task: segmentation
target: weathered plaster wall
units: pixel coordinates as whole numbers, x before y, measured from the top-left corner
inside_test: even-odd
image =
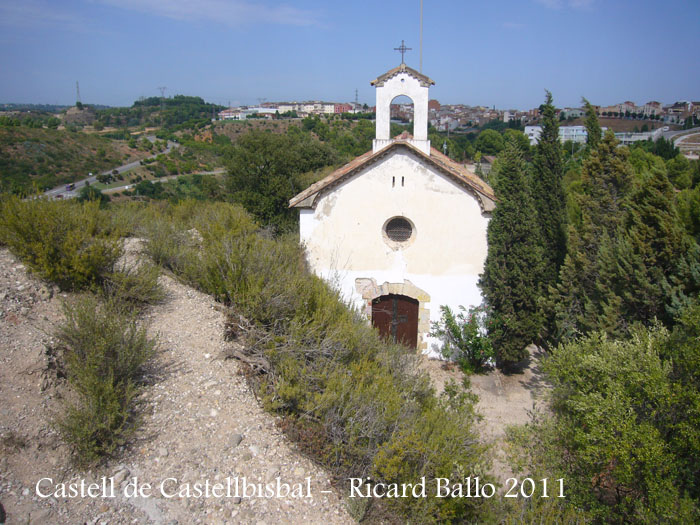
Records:
[[[377,164],[371,166],[320,197],[315,209],[302,209],[300,217],[301,242],[306,246],[308,260],[314,271],[336,285],[347,299],[364,311],[368,305],[367,290],[373,280],[375,286],[409,284],[424,294],[417,298],[431,321],[436,321],[440,318],[439,305],[447,304],[454,308],[461,304],[466,306],[480,304],[481,296],[476,284],[487,254],[486,231],[488,219],[482,215],[476,198],[437,171],[425,166],[408,150],[396,150]],[[407,217],[416,226],[411,241],[400,247],[386,240],[382,230],[386,221],[395,216]],[[422,347],[429,349],[435,342],[424,338]],[[427,332],[425,321],[418,332]]]

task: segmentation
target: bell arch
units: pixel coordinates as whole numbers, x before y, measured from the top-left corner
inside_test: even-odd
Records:
[[[409,126],[408,133],[413,134],[413,130],[415,123],[415,103],[413,99],[407,95],[399,95],[390,100],[390,119],[396,120],[397,116],[402,120],[404,126]],[[394,113],[394,109],[406,107],[404,106],[410,106],[411,117],[407,121],[402,119],[408,116],[399,110],[398,116]]]
[[[416,141],[428,141],[428,136],[427,132],[428,116],[429,86],[433,81],[407,67],[404,63],[399,67],[373,82],[376,88],[376,140],[381,141],[390,140],[390,107],[392,100],[400,96],[405,96],[411,99],[414,105],[414,129],[413,136]]]

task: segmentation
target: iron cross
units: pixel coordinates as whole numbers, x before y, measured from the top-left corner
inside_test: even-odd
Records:
[[[404,63],[404,56],[405,52],[412,49],[405,46],[404,40],[402,40],[402,43],[400,47],[396,48],[393,49],[399,51],[400,51],[402,56],[402,63]]]

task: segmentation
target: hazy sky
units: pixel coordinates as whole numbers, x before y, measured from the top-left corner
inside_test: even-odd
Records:
[[[167,86],[166,94],[198,95],[218,104],[255,104],[260,97],[270,101],[318,99],[332,101],[353,101],[358,88],[360,102],[374,105],[374,92],[368,82],[400,63],[400,54],[393,50],[403,40],[414,49],[406,54],[407,65],[419,69],[419,28],[420,0],[288,0],[0,0],[0,102],[74,104],[76,95],[75,84],[79,80],[82,102],[127,106],[141,96],[159,96],[158,86]],[[700,100],[700,0],[424,0],[423,72],[436,81],[430,96],[442,102],[524,109],[538,106],[544,100],[544,88],[551,90],[557,107],[578,106],[583,95],[596,104],[606,105],[628,100],[641,104],[648,101]]]

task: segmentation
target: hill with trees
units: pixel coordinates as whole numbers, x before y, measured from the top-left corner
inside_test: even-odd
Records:
[[[90,172],[97,173],[146,156],[144,152],[130,147],[125,141],[116,141],[93,134],[73,131],[22,125],[22,120],[15,123],[10,120],[0,121],[0,191],[18,193],[30,191],[35,187],[40,191],[87,177]]]

